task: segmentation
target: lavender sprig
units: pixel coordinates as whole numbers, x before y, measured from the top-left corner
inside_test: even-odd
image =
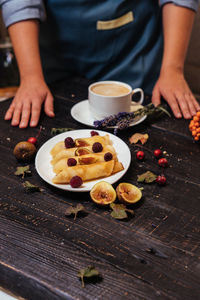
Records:
[[[145,115],[148,115],[159,112],[163,112],[167,114],[169,116],[171,116],[167,110],[161,105],[160,104],[157,108],[151,103],[141,108],[136,111],[132,112],[121,112],[117,114],[113,115],[112,115],[101,120],[94,121],[93,125],[97,128],[103,128],[112,126],[116,126],[114,130],[114,134],[116,135],[118,129],[121,130],[128,128],[135,118],[139,116],[141,117]]]

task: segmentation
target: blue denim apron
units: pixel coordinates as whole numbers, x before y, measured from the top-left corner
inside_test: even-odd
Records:
[[[133,87],[142,87],[146,93],[151,93],[159,73],[162,55],[162,37],[161,14],[157,0],[51,0],[45,0],[47,15],[47,20],[41,26],[41,53],[46,77],[48,81],[60,79],[68,74],[78,75],[95,80],[119,80],[128,83]]]

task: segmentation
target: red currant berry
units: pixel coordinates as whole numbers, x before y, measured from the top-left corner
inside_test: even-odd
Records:
[[[37,141],[38,140],[34,137],[30,137],[27,141],[35,145],[36,145]]]
[[[95,131],[92,131],[90,132],[91,136],[99,135],[99,133]]]
[[[162,151],[160,149],[156,149],[155,151],[154,149],[154,155],[156,158],[160,158],[162,155]]]
[[[145,156],[144,152],[142,151],[138,151],[136,154],[136,158],[139,160],[143,160]]]
[[[158,161],[159,166],[163,167],[167,167],[168,166],[168,162],[166,158],[160,158]]]
[[[166,177],[163,175],[159,175],[156,180],[156,182],[160,185],[165,185],[166,183]]]
[[[67,165],[70,166],[74,166],[78,163],[77,162],[75,158],[69,158],[67,161]]]
[[[75,143],[73,139],[70,137],[65,138],[65,142],[64,140],[65,146],[67,148],[71,148],[75,147]]]
[[[101,143],[97,142],[95,142],[92,147],[93,152],[96,153],[101,152],[103,149],[103,147]]]
[[[112,153],[108,152],[106,154],[105,152],[104,159],[105,161],[109,161],[113,159],[113,157]]]
[[[72,188],[77,188],[81,186],[83,182],[81,177],[77,176],[73,176],[70,181],[70,184]]]

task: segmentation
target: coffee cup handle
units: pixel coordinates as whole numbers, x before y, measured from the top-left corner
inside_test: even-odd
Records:
[[[132,90],[132,95],[135,93],[140,92],[141,96],[139,101],[135,102],[133,100],[133,103],[142,104],[144,100],[144,93],[142,89],[140,88],[136,88]]]

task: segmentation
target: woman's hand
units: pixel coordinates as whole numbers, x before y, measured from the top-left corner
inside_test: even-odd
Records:
[[[18,90],[10,106],[5,115],[4,120],[11,120],[11,126],[18,126],[18,124],[20,128],[25,128],[29,125],[29,121],[31,127],[37,126],[39,119],[42,105],[44,102],[44,110],[46,114],[50,117],[54,117],[53,97],[49,89],[43,79],[37,78],[36,77],[32,78],[28,77],[22,81]]]
[[[168,68],[161,71],[159,78],[154,87],[152,95],[152,103],[156,106],[160,104],[161,100],[161,96],[166,100],[174,113],[175,117],[180,118],[183,116],[186,119],[190,119],[194,115],[195,115],[198,110],[200,110],[200,105],[194,97],[189,87],[184,78],[183,72],[179,70],[172,68]]]

